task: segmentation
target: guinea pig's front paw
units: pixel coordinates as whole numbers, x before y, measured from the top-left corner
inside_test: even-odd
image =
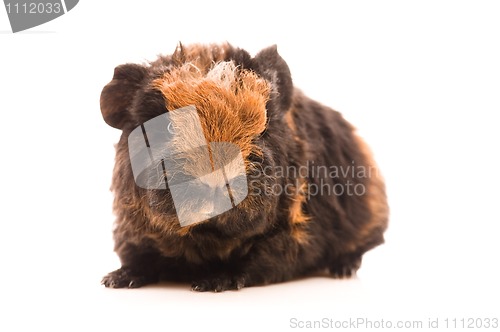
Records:
[[[215,292],[220,292],[228,290],[238,290],[242,288],[246,285],[245,277],[241,276],[223,276],[219,277],[194,281],[191,288],[193,291],[204,292],[210,291]]]
[[[142,275],[134,274],[128,269],[121,268],[117,270],[112,272],[111,272],[103,278],[101,282],[105,287],[114,288],[136,288],[152,283],[156,282],[155,278],[149,277]]]
[[[347,256],[340,259],[330,266],[330,272],[333,277],[342,279],[343,278],[349,278],[356,275],[356,273],[359,268],[361,264],[361,257],[355,257]]]

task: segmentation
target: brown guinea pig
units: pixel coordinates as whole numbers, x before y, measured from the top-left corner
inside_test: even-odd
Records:
[[[194,291],[221,291],[280,282],[320,272],[336,277],[349,277],[360,267],[362,254],[384,242],[383,234],[388,224],[388,209],[384,184],[368,148],[341,114],[307,97],[293,85],[289,68],[273,46],[263,50],[253,57],[246,51],[229,45],[179,45],[172,55],[162,56],[149,64],[124,64],[115,68],[113,79],[103,89],[100,101],[102,114],[107,124],[123,131],[116,149],[116,161],[113,174],[114,210],[117,217],[114,231],[115,249],[123,267],[103,277],[105,287],[134,288],[163,280],[190,282]],[[133,168],[132,136],[145,137],[147,149],[152,149],[146,137],[145,125],[153,119],[162,119],[175,114],[185,119],[187,114],[195,115],[195,125],[177,121],[175,127],[180,138],[156,142],[156,155],[151,154],[150,168],[138,176]],[[215,155],[211,144],[224,143],[236,148],[239,173],[216,163],[224,154]],[[191,188],[173,183],[171,172],[199,181],[196,199],[183,195]],[[174,172],[165,166],[164,159],[168,154],[180,167]],[[218,194],[232,204],[218,210]],[[188,203],[187,207],[175,202],[180,196]],[[205,144],[189,144],[201,137]],[[165,126],[158,134],[162,135],[170,129]],[[235,186],[235,177],[239,178],[240,187]],[[194,147],[212,154],[196,152]]]

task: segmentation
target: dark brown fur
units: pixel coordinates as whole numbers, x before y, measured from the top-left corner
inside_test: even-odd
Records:
[[[363,253],[383,242],[383,234],[387,226],[388,214],[384,185],[369,150],[350,124],[338,113],[308,98],[293,86],[288,67],[273,46],[251,57],[246,51],[224,44],[179,46],[172,56],[162,56],[148,65],[127,64],[117,67],[112,81],[104,88],[101,97],[101,113],[108,124],[123,131],[117,147],[112,189],[115,195],[114,208],[117,218],[114,233],[115,249],[121,260],[122,267],[104,277],[103,284],[108,287],[138,287],[164,279],[191,282],[195,291],[217,291],[280,282],[312,273],[326,271],[337,277],[349,276],[359,268]],[[141,189],[135,184],[130,163],[127,137],[134,128],[158,115],[188,105],[196,105],[205,135],[209,141],[231,142],[239,146],[245,161],[250,192],[247,198],[233,209],[204,222],[185,227],[179,225],[168,190]],[[314,174],[314,168],[331,166],[342,168],[357,166],[370,170],[369,176],[359,176],[350,172],[333,176]],[[366,189],[363,194],[313,194],[311,188],[345,186],[348,182]],[[218,84],[205,78],[214,74],[215,66],[231,62],[235,80]],[[278,170],[293,167],[307,172],[279,174]],[[273,188],[287,188],[286,192],[277,193]]]

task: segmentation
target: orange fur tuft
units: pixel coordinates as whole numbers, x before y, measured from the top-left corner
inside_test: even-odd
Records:
[[[166,97],[167,109],[170,111],[193,104],[197,110],[206,139],[210,142],[229,142],[238,145],[245,159],[252,152],[257,152],[256,147],[252,144],[252,140],[264,131],[267,122],[266,105],[269,98],[269,84],[252,72],[247,70],[240,70],[231,62],[220,62],[213,65],[209,71],[205,73],[199,67],[192,63],[187,63],[167,73],[160,79],[154,80],[153,85]]]

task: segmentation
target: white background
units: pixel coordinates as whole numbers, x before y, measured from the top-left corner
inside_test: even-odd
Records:
[[[290,330],[290,318],[304,320],[369,318],[375,321],[420,320],[437,319],[444,328],[444,319],[499,317],[499,201],[500,23],[500,5],[495,1],[347,1],[343,2],[203,1],[81,1],[72,11],[56,20],[22,33],[11,34],[6,12],[0,8],[0,191],[0,330],[92,331],[103,330],[166,331],[191,328],[242,331],[266,327],[275,330]],[[291,68],[295,84],[310,96],[344,113],[371,145],[387,182],[392,215],[385,245],[367,253],[357,279],[342,281],[319,277],[219,294],[190,292],[189,285],[162,284],[135,290],[109,290],[99,284],[102,275],[119,267],[119,262],[112,250],[111,175],[118,130],[107,126],[100,115],[99,96],[117,64],[153,60],[158,53],[171,53],[178,42],[218,42],[226,40],[253,53],[274,43]]]

